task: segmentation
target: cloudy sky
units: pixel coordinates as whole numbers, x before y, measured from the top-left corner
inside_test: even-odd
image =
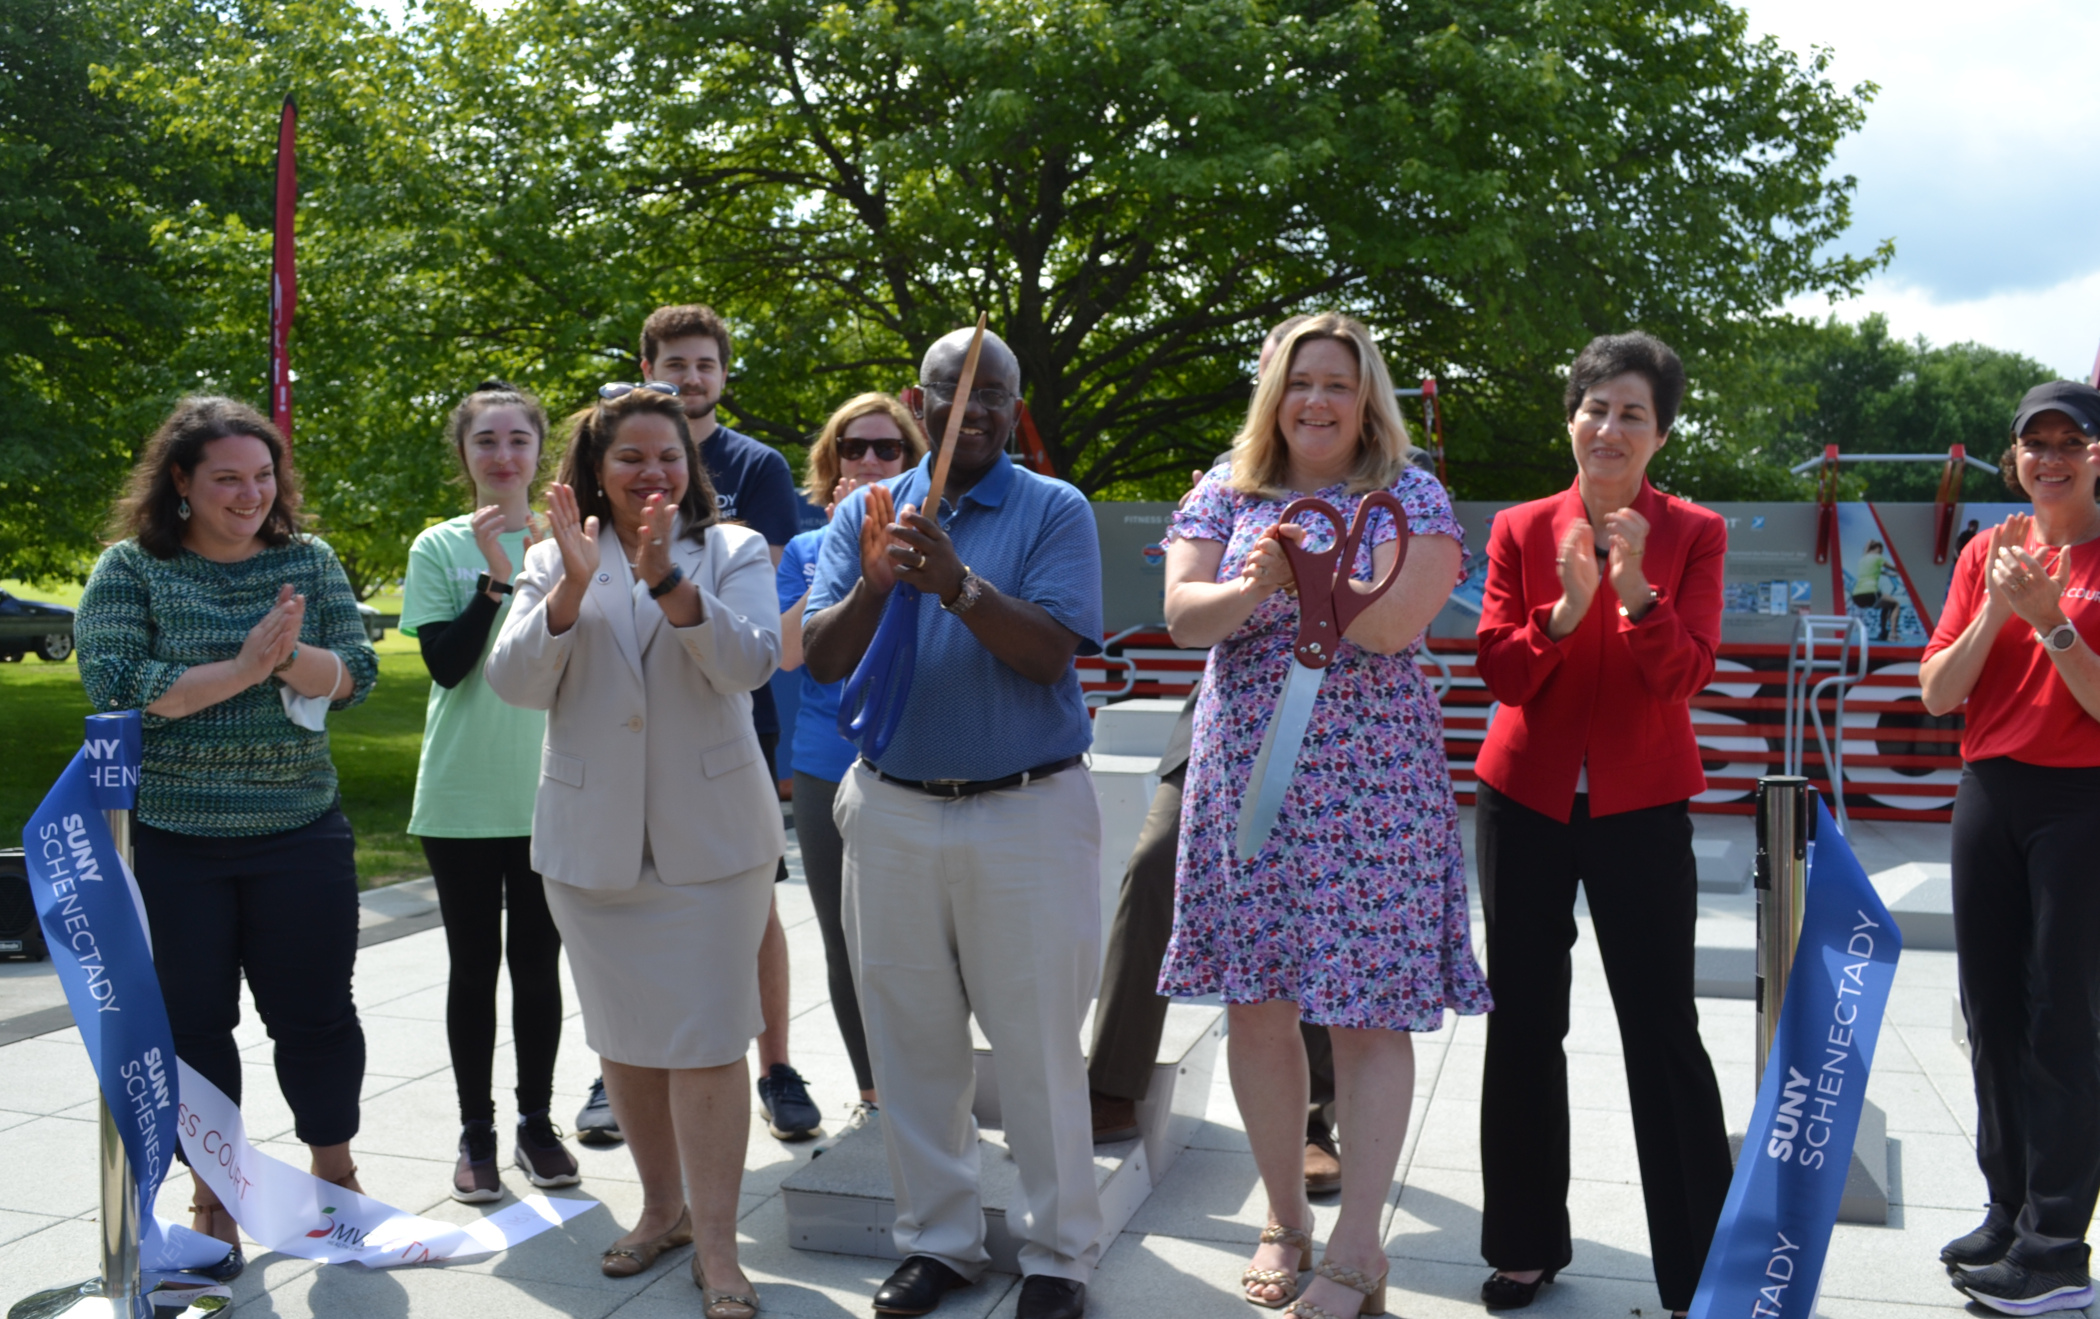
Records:
[[[1883,236],[1896,239],[1896,260],[1859,298],[1834,308],[1843,320],[1883,311],[1897,333],[1943,343],[1970,340],[2025,353],[2069,378],[2087,378],[2100,345],[2100,93],[2089,68],[2100,45],[2100,5],[2088,0],[1999,0],[1987,6],[1941,0],[1739,0],[1755,29],[1800,52],[1821,44],[1836,52],[1831,77],[1841,87],[1868,80],[1880,85],[1863,131],[1840,145],[1835,168],[1858,179],[1850,251],[1865,254]],[[1821,298],[1798,303],[1794,311],[1821,317],[1832,308]]]

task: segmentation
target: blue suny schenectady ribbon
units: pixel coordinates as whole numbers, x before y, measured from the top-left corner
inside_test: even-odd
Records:
[[[1743,1146],[1688,1319],[1810,1319],[1851,1161],[1874,1052],[1903,940],[1898,930],[1819,796],[1801,934],[1776,1032]]]
[[[22,837],[32,896],[53,962],[125,1148],[139,1197],[142,1267],[161,1271],[200,1267],[225,1256],[226,1246],[186,1228],[170,1229],[153,1218],[152,1205],[177,1147],[177,1117],[180,1107],[175,1048],[150,949],[146,918],[134,884],[102,813],[133,806],[139,765],[139,717],[136,711],[89,717],[87,739],[28,822]]]

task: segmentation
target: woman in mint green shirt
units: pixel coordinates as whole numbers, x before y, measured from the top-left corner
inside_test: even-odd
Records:
[[[504,704],[481,675],[485,655],[509,607],[512,576],[532,541],[530,506],[548,423],[538,400],[506,382],[492,379],[478,386],[453,412],[447,434],[474,494],[475,511],[425,529],[410,547],[401,631],[416,638],[432,680],[410,831],[420,839],[437,888],[450,954],[447,1029],[463,1127],[452,1187],[453,1198],[470,1204],[501,1199],[492,1091],[497,975],[507,956],[512,988],[518,1122],[512,1158],[536,1187],[577,1184],[578,1167],[548,1113],[563,1012],[558,970],[560,941],[530,857],[530,836],[545,724],[545,714]]]

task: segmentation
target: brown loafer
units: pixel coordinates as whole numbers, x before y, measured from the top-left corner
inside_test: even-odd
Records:
[[[1098,1145],[1134,1139],[1139,1133],[1134,1101],[1089,1090],[1093,1142]]]
[[[1337,1193],[1341,1190],[1342,1170],[1336,1148],[1331,1141],[1308,1143],[1305,1148],[1304,1167],[1305,1188],[1308,1195],[1324,1195]]]
[[[667,1250],[692,1243],[693,1237],[689,1209],[682,1208],[680,1217],[670,1229],[656,1238],[626,1246],[615,1245],[601,1254],[601,1272],[610,1277],[632,1277],[644,1271]]]

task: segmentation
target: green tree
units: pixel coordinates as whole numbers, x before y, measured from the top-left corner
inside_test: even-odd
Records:
[[[1935,347],[1922,337],[1909,341],[1891,337],[1885,317],[1877,312],[1852,325],[1835,320],[1804,327],[1777,362],[1775,375],[1794,405],[1791,416],[1780,412],[1764,420],[1768,435],[1762,447],[1774,469],[1818,456],[1829,443],[1849,453],[1944,453],[1956,442],[1985,462],[1996,462],[2006,445],[2015,405],[2027,388],[2055,377],[2049,369],[2026,356],[1970,342]],[[1930,501],[1935,497],[1942,470],[1936,463],[1846,465],[1847,488],[1875,501]],[[1971,468],[1964,477],[1962,498],[1974,501],[2014,500],[1999,477]]]
[[[156,241],[155,228],[192,200],[207,209],[227,207],[236,199],[211,159],[174,148],[156,132],[150,115],[98,92],[93,67],[126,52],[167,59],[177,53],[152,33],[138,34],[121,6],[104,0],[0,0],[0,576],[42,577],[76,576],[93,557],[108,508],[139,441],[152,430],[175,383],[169,364],[191,310],[186,268]]]
[[[1596,0],[1400,3],[1396,0],[935,0],[855,6],[787,0],[669,10],[637,0],[520,0],[489,13],[468,0],[433,0],[393,27],[347,0],[138,0],[187,53],[171,62],[139,44],[105,83],[168,140],[265,180],[275,105],[290,90],[302,104],[297,457],[322,527],[364,585],[392,575],[425,520],[463,508],[438,436],[446,406],[485,374],[506,374],[566,409],[604,378],[632,378],[638,322],[657,302],[707,300],[730,315],[740,351],[724,409],[731,423],[791,449],[849,392],[908,383],[925,342],[985,308],[1022,358],[1032,410],[1058,470],[1095,494],[1169,491],[1236,426],[1260,335],[1283,314],[1337,305],[1370,321],[1401,379],[1437,374],[1451,402],[1454,483],[1472,497],[1536,495],[1566,479],[1559,373],[1591,334],[1641,325],[1678,343],[1703,381],[1722,381],[1775,332],[1777,305],[1801,290],[1850,290],[1877,260],[1819,257],[1846,227],[1851,180],[1825,177],[1835,142],[1859,125],[1870,90],[1832,87],[1823,53],[1801,59],[1747,33],[1741,13],[1718,0],[1627,6]],[[259,395],[267,213],[207,205],[174,212],[158,241],[214,292],[174,355],[182,380]],[[1695,475],[1753,479],[1737,429],[1703,427]]]

